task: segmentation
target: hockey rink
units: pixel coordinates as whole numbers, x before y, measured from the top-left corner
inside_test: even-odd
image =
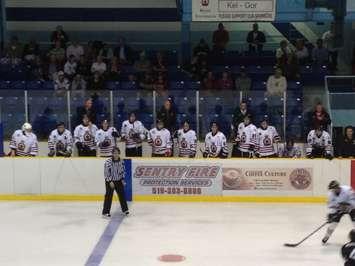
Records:
[[[347,241],[347,235],[352,227],[349,217],[344,217],[327,246],[320,245],[325,228],[297,248],[287,248],[282,245],[286,242],[297,242],[324,222],[326,213],[325,205],[320,204],[208,203],[148,203],[138,202],[130,205],[131,215],[123,219],[116,212],[111,221],[101,218],[101,202],[32,202],[28,201],[8,202],[2,201],[0,205],[1,218],[0,237],[0,265],[86,265],[141,266],[175,265],[188,266],[296,266],[313,266],[317,265],[328,266],[342,265],[339,248]],[[169,254],[177,254],[185,257],[185,261],[172,263],[159,261],[158,257]],[[103,233],[111,230],[112,240],[108,237],[103,237]],[[112,214],[117,211],[118,204],[114,201]],[[111,245],[101,245],[103,240]]]

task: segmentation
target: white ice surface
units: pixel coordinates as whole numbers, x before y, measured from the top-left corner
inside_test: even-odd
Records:
[[[130,206],[132,214],[122,222],[101,264],[116,266],[151,266],[170,265],[193,266],[323,266],[333,266],[342,265],[339,249],[347,240],[347,235],[352,227],[349,217],[344,217],[328,244],[324,246],[320,245],[325,229],[317,234],[296,249],[283,247],[284,242],[297,242],[325,221],[326,210],[324,205],[312,204],[256,204],[234,203],[135,203]],[[0,265],[24,265],[28,266],[57,265],[83,265],[109,222],[100,217],[102,203],[66,202],[0,202]],[[183,263],[164,263],[156,260],[162,254],[179,254],[187,257]],[[117,203],[113,203],[116,210]]]

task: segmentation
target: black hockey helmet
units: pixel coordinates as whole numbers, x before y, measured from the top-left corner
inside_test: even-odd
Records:
[[[349,237],[350,241],[355,242],[355,229],[352,229],[349,233]]]
[[[329,183],[328,188],[329,190],[336,189],[340,187],[340,183],[336,180],[333,180]]]

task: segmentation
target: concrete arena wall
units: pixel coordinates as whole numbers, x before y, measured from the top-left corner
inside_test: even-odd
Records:
[[[54,158],[0,158],[0,200],[21,200],[25,199],[34,200],[40,199],[49,200],[101,200],[104,192],[103,171],[104,160],[99,158],[72,158],[68,159]],[[287,159],[252,160],[228,159],[224,160],[206,159],[175,159],[135,159],[131,161],[134,167],[148,165],[156,167],[174,167],[178,165],[188,165],[199,166],[214,165],[222,167],[227,167],[273,169],[288,168],[292,169],[301,168],[312,169],[312,188],[308,191],[299,191],[293,190],[289,192],[276,190],[267,192],[259,190],[249,191],[234,191],[232,194],[222,190],[222,173],[217,176],[217,187],[220,191],[220,195],[210,195],[206,194],[194,196],[150,195],[139,195],[139,187],[133,184],[133,200],[210,201],[254,201],[263,202],[267,201],[284,202],[324,202],[327,191],[326,187],[330,180],[337,179],[342,183],[349,185],[351,181],[351,160],[342,160],[336,159],[331,161],[318,159],[312,160],[301,159],[297,160]]]

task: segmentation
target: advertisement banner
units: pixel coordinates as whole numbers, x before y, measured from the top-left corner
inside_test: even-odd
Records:
[[[274,167],[253,167],[247,166],[245,167],[223,167],[223,190],[245,191],[249,191],[251,190],[256,192],[267,191],[271,192],[284,191],[312,191],[313,185],[313,168],[281,167],[276,168]]]
[[[174,164],[164,163],[160,160],[133,160],[132,176],[133,182],[133,191],[134,195],[178,195],[185,196],[218,195],[222,195],[222,167],[211,162],[196,160],[180,160],[174,161]]]
[[[192,21],[275,21],[276,5],[276,0],[192,0]]]

